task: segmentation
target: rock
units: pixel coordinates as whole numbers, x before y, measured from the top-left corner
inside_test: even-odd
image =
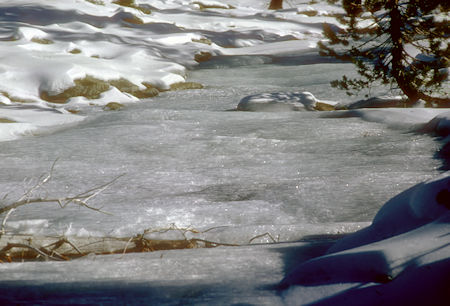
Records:
[[[212,58],[212,54],[208,52],[201,51],[201,52],[195,54],[194,58],[196,62],[200,63],[203,62],[208,61]]]
[[[320,111],[333,111],[335,110],[335,106],[330,104],[328,104],[324,102],[316,102],[315,109],[315,110]]]
[[[121,109],[125,106],[123,104],[116,102],[109,102],[109,103],[105,105],[103,109],[105,110],[116,111]]]
[[[1,118],[0,116],[0,123],[15,123],[17,122],[6,118]]]
[[[170,90],[180,90],[197,89],[202,89],[205,87],[201,84],[196,82],[179,82],[181,83],[177,83],[170,85]]]

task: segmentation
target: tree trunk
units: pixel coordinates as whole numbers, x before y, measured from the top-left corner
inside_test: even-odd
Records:
[[[274,10],[282,9],[282,6],[283,0],[271,0],[269,7],[269,9]]]
[[[405,68],[403,64],[405,49],[404,51],[404,46],[402,34],[402,20],[400,9],[398,4],[398,0],[389,0],[386,6],[389,12],[390,20],[389,34],[391,37],[392,43],[392,47],[391,51],[392,59],[391,63],[392,67],[392,71],[391,72],[399,87],[412,103],[416,102],[419,98],[419,92],[408,80],[404,73]]]

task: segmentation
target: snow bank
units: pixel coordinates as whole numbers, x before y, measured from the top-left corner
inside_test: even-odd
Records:
[[[328,255],[313,259],[298,267],[283,280],[282,284],[320,285],[347,282],[355,283],[362,282],[387,283],[405,271],[421,265],[427,265],[434,262],[447,259],[450,250],[449,239],[439,239],[447,234],[450,227],[450,215],[447,213],[436,221],[401,235],[375,243]]]
[[[365,288],[358,286],[354,289],[341,292],[333,297],[322,300],[323,304],[343,303],[357,300],[359,304],[370,305],[379,304],[384,301],[390,304],[399,299],[414,301],[409,290],[413,288],[421,288],[420,292],[413,293],[413,297],[420,297],[421,301],[441,299],[449,296],[447,288],[440,282],[449,279],[450,264],[449,260],[450,248],[450,238],[448,234],[450,230],[450,171],[436,178],[417,185],[403,192],[386,203],[374,218],[372,225],[340,240],[330,248],[327,255],[313,259],[301,264],[285,277],[280,284],[283,289],[292,285],[311,286],[321,286],[339,283],[360,284],[369,284]],[[301,288],[291,290],[286,293],[287,299],[292,300],[299,295],[304,296],[305,290]],[[424,279],[429,283],[421,287]]]
[[[449,212],[450,204],[450,172],[447,172],[442,175],[434,179],[415,186],[401,193],[389,201],[382,207],[374,218],[371,226],[343,239],[331,248],[329,252],[335,252],[365,244],[385,239],[409,231],[418,227],[436,220]]]

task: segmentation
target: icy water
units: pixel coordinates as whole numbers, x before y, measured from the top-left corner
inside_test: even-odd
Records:
[[[7,230],[37,233],[87,235],[132,236],[148,228],[189,227],[208,231],[208,238],[222,242],[245,243],[252,237],[267,232],[281,241],[294,241],[306,235],[332,233],[354,230],[360,222],[369,222],[380,206],[397,193],[437,173],[440,161],[432,158],[439,145],[428,136],[414,134],[404,130],[392,130],[380,124],[366,122],[356,118],[324,119],[319,112],[286,112],[276,113],[231,111],[244,96],[261,92],[310,91],[320,99],[345,101],[346,97],[328,86],[329,81],[352,68],[341,64],[316,64],[305,66],[260,65],[214,69],[202,69],[190,73],[189,79],[207,85],[203,90],[168,92],[155,99],[132,105],[116,112],[106,112],[94,107],[82,111],[89,117],[79,125],[13,141],[0,143],[0,191],[10,200],[18,197],[36,182],[36,178],[49,170],[53,162],[58,159],[52,181],[39,194],[43,196],[63,196],[76,194],[124,174],[114,185],[99,196],[92,204],[112,214],[107,215],[72,206],[61,209],[55,204],[34,205],[16,210],[9,219]],[[257,242],[271,241],[266,236]]]

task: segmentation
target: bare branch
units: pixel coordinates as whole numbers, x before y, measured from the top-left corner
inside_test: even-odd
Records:
[[[198,242],[203,242],[208,247],[225,246],[231,246],[235,247],[237,246],[241,246],[240,244],[236,244],[224,243],[216,242],[208,240],[194,238],[189,241]]]
[[[78,247],[65,237],[63,237],[63,238],[57,241],[46,246],[44,247],[46,248],[53,247],[51,252],[55,252],[55,249],[57,249],[65,243],[69,244],[72,248],[78,252],[78,254],[83,255],[84,255]],[[64,255],[59,255],[62,256]]]
[[[53,260],[58,261],[66,260],[64,258],[60,258],[54,257],[39,249],[31,245],[24,244],[20,243],[8,243],[6,247],[0,250],[0,253],[4,253],[13,248],[27,248],[35,252],[39,255],[44,257],[44,258]]]
[[[91,189],[76,196],[72,197],[68,197],[55,199],[49,198],[30,198],[29,196],[33,194],[33,192],[44,185],[52,176],[52,170],[43,180],[34,186],[23,196],[17,201],[13,203],[0,208],[0,215],[10,210],[26,205],[36,203],[58,203],[60,207],[64,208],[65,207],[72,202],[79,205],[95,211],[107,214],[111,214],[98,208],[93,207],[87,204],[87,201],[93,198],[102,192],[116,182],[120,178],[125,175],[123,174],[118,176],[112,180],[104,184],[97,187]]]
[[[18,201],[22,201],[32,196],[33,193],[37,190],[43,187],[52,177],[57,160],[58,162],[58,157],[53,163],[48,174],[41,180],[32,187],[26,192],[24,194]],[[0,213],[1,215],[1,211]]]
[[[122,256],[125,255],[125,254],[127,250],[129,245],[135,237],[131,237],[127,242],[125,246],[123,251]]]
[[[1,236],[5,234],[6,232],[5,228],[7,220],[11,214],[15,209],[13,208],[9,210],[5,216],[2,222],[0,233],[0,239],[1,237]]]
[[[277,242],[270,233],[266,232],[266,233],[259,235],[256,236],[250,239],[248,243],[250,244],[253,240],[267,236],[268,237],[274,242],[272,243],[276,243]]]

